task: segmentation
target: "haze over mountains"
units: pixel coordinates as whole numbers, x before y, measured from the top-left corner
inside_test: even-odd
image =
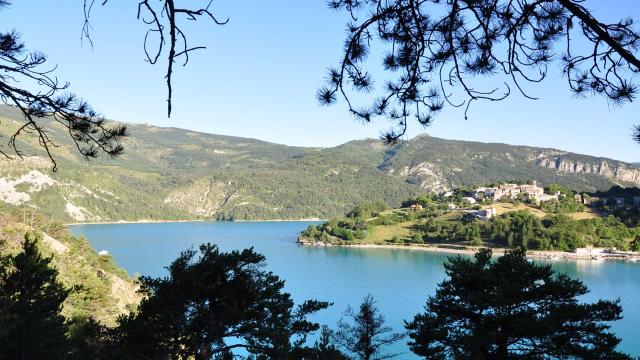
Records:
[[[73,222],[135,220],[204,219],[281,219],[326,218],[343,214],[356,204],[381,200],[393,206],[417,194],[464,186],[512,180],[538,180],[540,184],[559,183],[580,191],[606,189],[613,185],[630,186],[640,185],[640,167],[616,160],[577,154],[551,149],[439,139],[423,135],[390,148],[373,139],[351,141],[333,148],[309,148],[280,145],[253,139],[206,134],[182,129],[130,124],[125,154],[116,159],[85,160],[75,152],[62,127],[51,122],[50,133],[60,146],[54,150],[60,169],[53,173],[34,137],[23,136],[19,145],[25,153],[37,155],[24,160],[3,160],[0,164],[0,201],[12,205],[26,205],[56,219]],[[0,134],[6,143],[22,117],[12,108],[0,106]]]

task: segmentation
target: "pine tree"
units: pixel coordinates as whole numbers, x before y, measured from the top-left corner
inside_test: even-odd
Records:
[[[373,297],[368,295],[360,306],[359,310],[356,314],[350,307],[346,309],[345,316],[352,321],[348,322],[341,319],[338,325],[338,329],[332,339],[342,348],[354,355],[354,359],[363,360],[375,360],[392,358],[398,355],[384,353],[384,348],[404,338],[406,334],[400,333],[393,333],[391,328],[387,326],[384,317],[380,312]]]
[[[0,358],[24,360],[29,359],[65,359],[67,354],[67,343],[66,334],[68,327],[61,313],[63,303],[70,292],[57,279],[58,271],[51,266],[51,258],[44,258],[38,250],[37,243],[42,237],[41,233],[30,232],[25,235],[21,253],[9,257],[0,272]]]
[[[307,335],[319,329],[319,325],[309,320],[307,316],[327,307],[328,303],[310,300],[296,306],[290,295],[283,291],[285,283],[273,274],[262,270],[265,258],[251,249],[221,253],[215,245],[202,244],[199,253],[194,250],[184,251],[168,268],[170,276],[159,278],[141,277],[141,290],[146,296],[140,304],[138,311],[120,319],[118,328],[114,330],[114,344],[131,359],[197,359],[226,358],[239,349],[251,353],[257,359],[285,359],[304,344]]]
[[[333,332],[327,327],[329,326],[324,325],[321,330],[320,339],[316,344],[314,348],[315,352],[314,352],[313,356],[309,356],[310,360],[345,360],[350,359],[337,349],[334,345],[332,340]]]
[[[609,331],[609,322],[621,319],[622,310],[618,302],[601,300],[592,304],[580,303],[577,298],[587,293],[587,288],[578,280],[573,280],[563,274],[555,274],[550,265],[538,265],[527,260],[525,250],[521,248],[507,253],[495,261],[491,260],[491,250],[483,250],[477,253],[474,259],[459,257],[452,258],[444,265],[449,278],[440,284],[435,296],[430,297],[425,308],[427,312],[416,315],[407,326],[411,340],[409,344],[413,352],[424,358],[436,359],[630,359],[627,355],[619,353],[615,349],[621,340]]]

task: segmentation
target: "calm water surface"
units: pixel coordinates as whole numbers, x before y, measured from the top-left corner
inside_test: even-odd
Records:
[[[437,284],[444,279],[443,263],[448,256],[424,251],[392,249],[315,248],[295,245],[298,233],[312,223],[306,222],[195,222],[182,223],[82,225],[70,226],[71,233],[86,237],[97,251],[106,250],[132,275],[160,276],[166,274],[164,267],[177,257],[181,251],[205,242],[215,243],[224,251],[251,247],[266,256],[268,268],[286,281],[286,289],[297,300],[316,299],[334,302],[333,307],[315,316],[314,320],[334,328],[343,310],[349,305],[356,307],[367,293],[373,294],[390,324],[399,330],[403,330],[403,320],[408,319],[421,310],[428,296],[434,294]],[[624,319],[614,324],[614,332],[623,339],[620,349],[635,356],[640,356],[640,337],[637,329],[640,324],[640,264],[620,262],[558,262],[552,263],[557,270],[581,279],[591,291],[584,300],[620,298],[624,311]],[[414,359],[405,344],[400,344],[393,351],[405,353],[398,359]]]

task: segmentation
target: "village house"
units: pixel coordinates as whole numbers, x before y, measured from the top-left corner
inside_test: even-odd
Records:
[[[579,204],[583,203],[583,198],[580,194],[576,194],[574,197],[575,201]]]
[[[474,204],[476,203],[476,199],[472,197],[464,197],[460,200],[463,202],[466,202],[470,204]]]
[[[536,197],[530,198],[532,200],[536,203],[538,204],[541,202],[552,200],[558,200],[562,193],[558,192],[554,194],[544,194],[544,193]]]
[[[484,208],[486,209],[474,210],[469,211],[469,213],[479,220],[483,221],[487,221],[497,215],[497,210],[494,208]]]
[[[495,201],[505,198],[513,199],[522,194],[532,201],[537,203],[554,199],[558,199],[560,193],[552,194],[545,194],[543,188],[538,186],[536,181],[534,181],[530,184],[521,185],[506,183],[508,184],[502,184],[496,187],[481,187],[473,190],[473,197],[477,199],[486,198]]]

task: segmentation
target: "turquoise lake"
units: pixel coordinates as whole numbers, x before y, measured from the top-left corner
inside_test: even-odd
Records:
[[[298,302],[309,298],[333,302],[333,306],[312,319],[334,328],[342,313],[349,304],[355,308],[368,293],[373,295],[390,325],[399,330],[403,330],[403,322],[422,310],[428,296],[434,294],[437,284],[444,279],[443,263],[448,255],[416,250],[392,249],[319,248],[298,246],[295,242],[299,232],[308,226],[311,222],[195,222],[181,223],[78,225],[68,226],[73,234],[86,237],[97,251],[106,250],[132,275],[163,276],[166,272],[165,267],[184,250],[206,242],[217,244],[223,251],[252,247],[267,257],[267,268],[286,281],[286,289]],[[570,262],[557,261],[552,263],[556,270],[582,280],[591,291],[583,301],[621,298],[624,319],[613,324],[616,335],[622,338],[621,350],[635,356],[640,356],[640,337],[638,331],[640,324],[640,263],[593,261]],[[405,344],[398,344],[389,352],[403,352],[397,359],[415,359]]]

